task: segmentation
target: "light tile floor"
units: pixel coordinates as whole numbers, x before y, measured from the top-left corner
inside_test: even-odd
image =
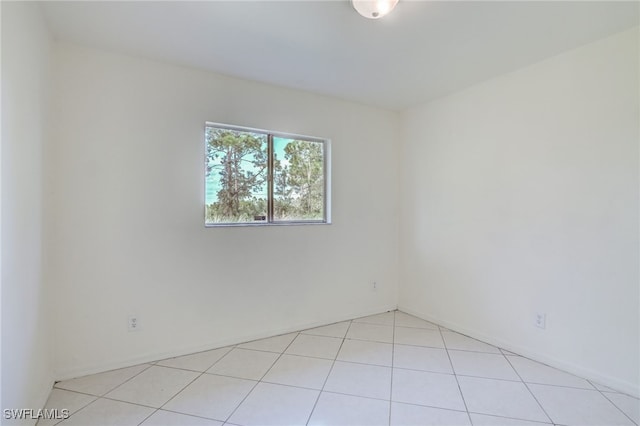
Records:
[[[637,425],[640,421],[640,400],[446,329],[399,311],[395,311],[218,349],[60,382],[55,385],[46,408],[68,409],[72,415],[59,425],[166,425],[184,426],[195,425],[343,425],[347,426],[454,425]],[[43,421],[38,425],[54,425],[54,421]]]

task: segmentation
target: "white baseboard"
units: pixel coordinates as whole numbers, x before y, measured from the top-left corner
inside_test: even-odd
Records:
[[[609,375],[574,364],[570,362],[545,355],[529,348],[515,345],[507,341],[484,334],[476,330],[464,327],[454,323],[437,318],[406,306],[399,306],[398,309],[404,312],[437,324],[457,332],[482,341],[533,360],[570,373],[618,391],[635,397],[640,399],[640,388],[634,384]]]
[[[332,317],[325,320],[298,324],[289,327],[265,330],[258,333],[254,333],[243,335],[229,339],[219,340],[196,346],[189,347],[163,352],[151,352],[134,357],[118,360],[111,362],[92,365],[83,367],[57,370],[55,376],[57,381],[67,380],[83,376],[141,364],[166,359],[243,343],[255,340],[303,330],[349,320],[361,317],[385,312],[395,310],[397,307],[388,305],[375,309]]]

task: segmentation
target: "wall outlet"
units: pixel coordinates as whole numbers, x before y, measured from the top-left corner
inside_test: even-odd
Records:
[[[377,291],[378,287],[378,285],[376,281],[373,281],[372,284],[372,289],[373,291]]]
[[[536,313],[534,319],[534,325],[539,328],[544,329],[546,328],[546,313]]]
[[[139,319],[137,315],[129,315],[128,318],[128,330],[129,332],[138,331],[140,327]]]

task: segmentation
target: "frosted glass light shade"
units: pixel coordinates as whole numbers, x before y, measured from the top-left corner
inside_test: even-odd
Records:
[[[372,19],[378,19],[386,15],[393,10],[399,0],[352,0],[352,4],[355,10],[361,15],[367,18]]]

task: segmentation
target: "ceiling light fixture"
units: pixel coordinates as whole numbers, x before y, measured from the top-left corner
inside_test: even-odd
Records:
[[[398,0],[351,0],[354,9],[361,15],[370,19],[378,19],[386,15],[391,12],[398,2]]]

